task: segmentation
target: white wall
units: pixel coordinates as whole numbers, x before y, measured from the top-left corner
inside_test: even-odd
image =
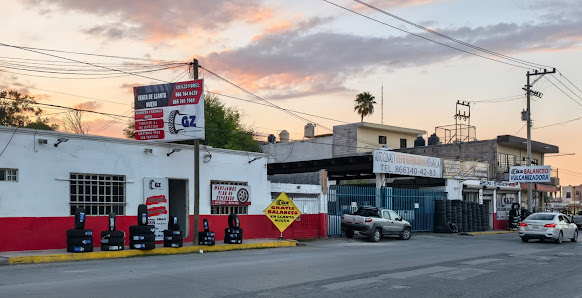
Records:
[[[18,182],[0,181],[0,217],[46,217],[69,216],[69,181],[64,180],[73,172],[81,173],[125,175],[128,182],[126,188],[126,215],[137,215],[137,205],[143,203],[143,177],[151,177],[188,179],[189,211],[193,215],[193,154],[193,146],[162,143],[144,142],[130,140],[69,134],[47,131],[11,128],[0,126],[0,152],[6,145],[6,149],[0,158],[0,168],[18,168]],[[210,180],[227,180],[247,182],[251,188],[251,204],[248,214],[261,214],[263,209],[270,203],[270,193],[266,171],[267,156],[265,154],[208,148],[213,158],[204,164],[206,150],[202,147],[200,151],[200,214],[210,214]],[[57,147],[53,145],[60,136],[71,139]],[[183,149],[167,157],[170,147]],[[38,144],[38,139],[46,139],[48,144]],[[154,153],[144,153],[144,148],[151,148]],[[254,157],[259,159],[249,163]]]
[[[312,139],[307,139],[298,141],[278,143],[268,143],[261,146],[262,151],[272,157],[270,163],[285,162],[289,162],[311,160],[327,159],[332,158],[333,140],[333,136],[327,136],[325,137],[319,137]]]
[[[272,193],[279,193],[284,192],[288,195],[303,214],[314,214],[327,213],[327,195],[323,194],[322,186],[318,185],[295,184],[281,183],[271,183],[270,189]]]

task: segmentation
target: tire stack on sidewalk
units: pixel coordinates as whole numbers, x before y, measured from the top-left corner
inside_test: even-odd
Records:
[[[130,249],[150,250],[155,248],[155,226],[146,224],[148,223],[148,212],[146,204],[140,204],[138,207],[138,225],[133,225],[129,227],[130,237]]]
[[[101,251],[115,251],[124,250],[124,241],[125,233],[122,231],[116,231],[116,213],[109,213],[109,226],[108,231],[101,231]]]
[[[209,226],[208,221],[207,219],[203,219],[203,224],[204,230],[203,232],[199,232],[199,245],[206,245],[210,246],[215,245],[215,232],[213,232],[209,231]],[[241,231],[241,236],[242,234],[242,229]]]
[[[240,228],[240,224],[239,219],[237,215],[233,213],[229,215],[228,222],[229,226],[230,227],[225,229],[225,234],[224,243],[231,244],[241,244],[243,240],[243,230],[244,229]]]
[[[473,210],[471,203],[467,202],[463,202],[466,204],[467,222],[466,231],[469,232],[474,232]]]
[[[434,203],[434,231],[437,233],[445,233],[447,232],[445,228],[446,223],[446,201],[442,200],[436,200]]]
[[[467,203],[462,201],[461,204],[461,231],[463,232],[467,232],[468,230]]]
[[[461,205],[462,201],[460,200],[455,200],[450,203],[452,203],[452,207],[454,211],[454,218],[453,223],[455,223],[458,229],[458,231],[462,231],[462,209]]]
[[[168,230],[163,230],[164,236],[164,247],[173,247],[177,248],[179,247],[183,247],[183,236],[180,230],[180,228],[178,222],[178,218],[174,216],[175,217],[171,217],[171,221],[168,226]]]
[[[517,209],[511,209],[509,212],[509,214],[508,229],[512,230],[516,230],[519,228],[519,224],[521,220]]]
[[[489,223],[488,220],[488,212],[486,206],[487,205],[481,204],[479,206],[481,214],[482,220],[482,231],[486,231],[488,228]]]
[[[84,208],[81,207],[76,209],[74,223],[74,229],[70,229],[66,231],[67,239],[67,252],[93,252],[93,232],[89,229],[85,229],[85,222],[86,218]]]
[[[476,231],[480,231],[480,215],[478,214],[477,207],[477,203],[471,203],[472,214],[473,222],[473,231],[478,232]]]

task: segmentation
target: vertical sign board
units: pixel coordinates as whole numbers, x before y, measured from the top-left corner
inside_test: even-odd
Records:
[[[283,192],[263,211],[267,216],[279,230],[281,233],[298,218],[301,214],[300,210],[296,207],[292,200]]]
[[[135,123],[135,140],[152,140],[173,141],[197,139],[205,139],[204,122],[204,109],[203,80],[195,80],[191,81],[147,86],[134,87]]]
[[[144,180],[144,200],[148,210],[148,225],[155,225],[155,233],[156,241],[160,241],[164,239],[163,231],[168,229],[169,217],[169,187],[167,178],[152,178],[146,177]]]

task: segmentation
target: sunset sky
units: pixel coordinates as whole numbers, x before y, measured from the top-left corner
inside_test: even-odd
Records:
[[[378,102],[374,115],[364,118],[366,122],[381,123],[381,86],[384,86],[384,124],[434,131],[436,126],[453,124],[456,100],[471,101],[471,124],[477,127],[477,139],[483,140],[506,134],[526,137],[525,122],[521,122],[521,112],[526,106],[523,88],[528,69],[500,62],[524,66],[524,61],[556,68],[560,73],[542,78],[533,87],[544,95],[532,101],[533,139],[559,146],[561,154],[576,154],[546,158],[546,163],[559,170],[562,185],[582,184],[581,120],[565,121],[582,118],[582,7],[578,1],[506,0],[369,0],[363,1],[399,17],[473,45],[521,60],[508,60],[475,50],[427,32],[350,0],[328,0],[381,22],[377,22],[320,0],[272,1],[250,0],[185,0],[163,1],[139,0],[112,1],[104,0],[5,0],[3,4],[3,21],[0,30],[0,44],[34,48],[29,50],[0,46],[0,90],[12,89],[35,96],[38,102],[72,107],[77,106],[106,113],[132,116],[133,86],[188,80],[185,66],[175,64],[173,69],[141,73],[149,78],[128,75],[73,62],[64,58],[130,71],[164,68],[151,63],[189,62],[196,57],[205,68],[275,104],[288,109],[342,121],[335,121],[298,114],[317,124],[317,133],[324,134],[334,125],[359,121],[360,117],[353,109],[355,95],[364,91],[372,92]],[[244,113],[244,124],[265,136],[287,129],[293,139],[302,139],[305,120],[257,103],[265,103],[235,88],[212,74],[202,70],[206,90],[247,100],[219,96],[227,106],[235,107]],[[86,114],[91,134],[121,137],[129,119]],[[46,108],[45,115],[58,124],[62,110]],[[72,52],[140,58],[136,60],[74,54]],[[428,41],[422,37],[486,57],[479,57]],[[412,35],[389,26],[411,32],[421,37]]]

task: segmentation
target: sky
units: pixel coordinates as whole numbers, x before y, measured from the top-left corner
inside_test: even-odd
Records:
[[[287,130],[293,139],[303,139],[303,126],[309,121],[316,124],[316,134],[326,134],[335,125],[360,121],[360,116],[353,111],[356,94],[366,91],[376,96],[375,112],[363,121],[426,130],[429,136],[439,126],[454,124],[455,104],[458,100],[472,102],[470,124],[476,126],[476,139],[483,140],[506,134],[526,137],[525,122],[521,121],[521,113],[526,107],[524,88],[527,70],[555,67],[560,73],[541,77],[532,87],[544,95],[532,100],[532,139],[559,146],[562,156],[546,157],[546,163],[558,170],[562,185],[582,185],[582,158],[580,133],[582,112],[582,74],[579,70],[582,59],[582,6],[574,0],[487,0],[361,0],[379,11],[352,0],[306,0],[286,1],[264,0],[185,0],[163,1],[141,0],[4,0],[3,5],[3,22],[0,28],[0,43],[29,49],[0,46],[0,90],[10,89],[34,96],[38,102],[88,109],[127,117],[85,114],[90,134],[123,137],[123,131],[132,116],[133,86],[189,80],[184,63],[197,59],[204,68],[268,101],[286,109],[323,117],[327,119],[301,114],[296,117],[277,109],[258,104],[264,101],[246,93],[207,71],[201,70],[206,90],[217,93],[225,105],[242,111],[244,124],[264,137]],[[478,51],[394,18],[388,15],[393,15],[489,52]],[[45,115],[59,124],[62,109],[45,108]],[[138,77],[110,70],[147,71]],[[142,60],[72,54],[73,52],[135,58]],[[75,61],[103,66],[98,68]]]

